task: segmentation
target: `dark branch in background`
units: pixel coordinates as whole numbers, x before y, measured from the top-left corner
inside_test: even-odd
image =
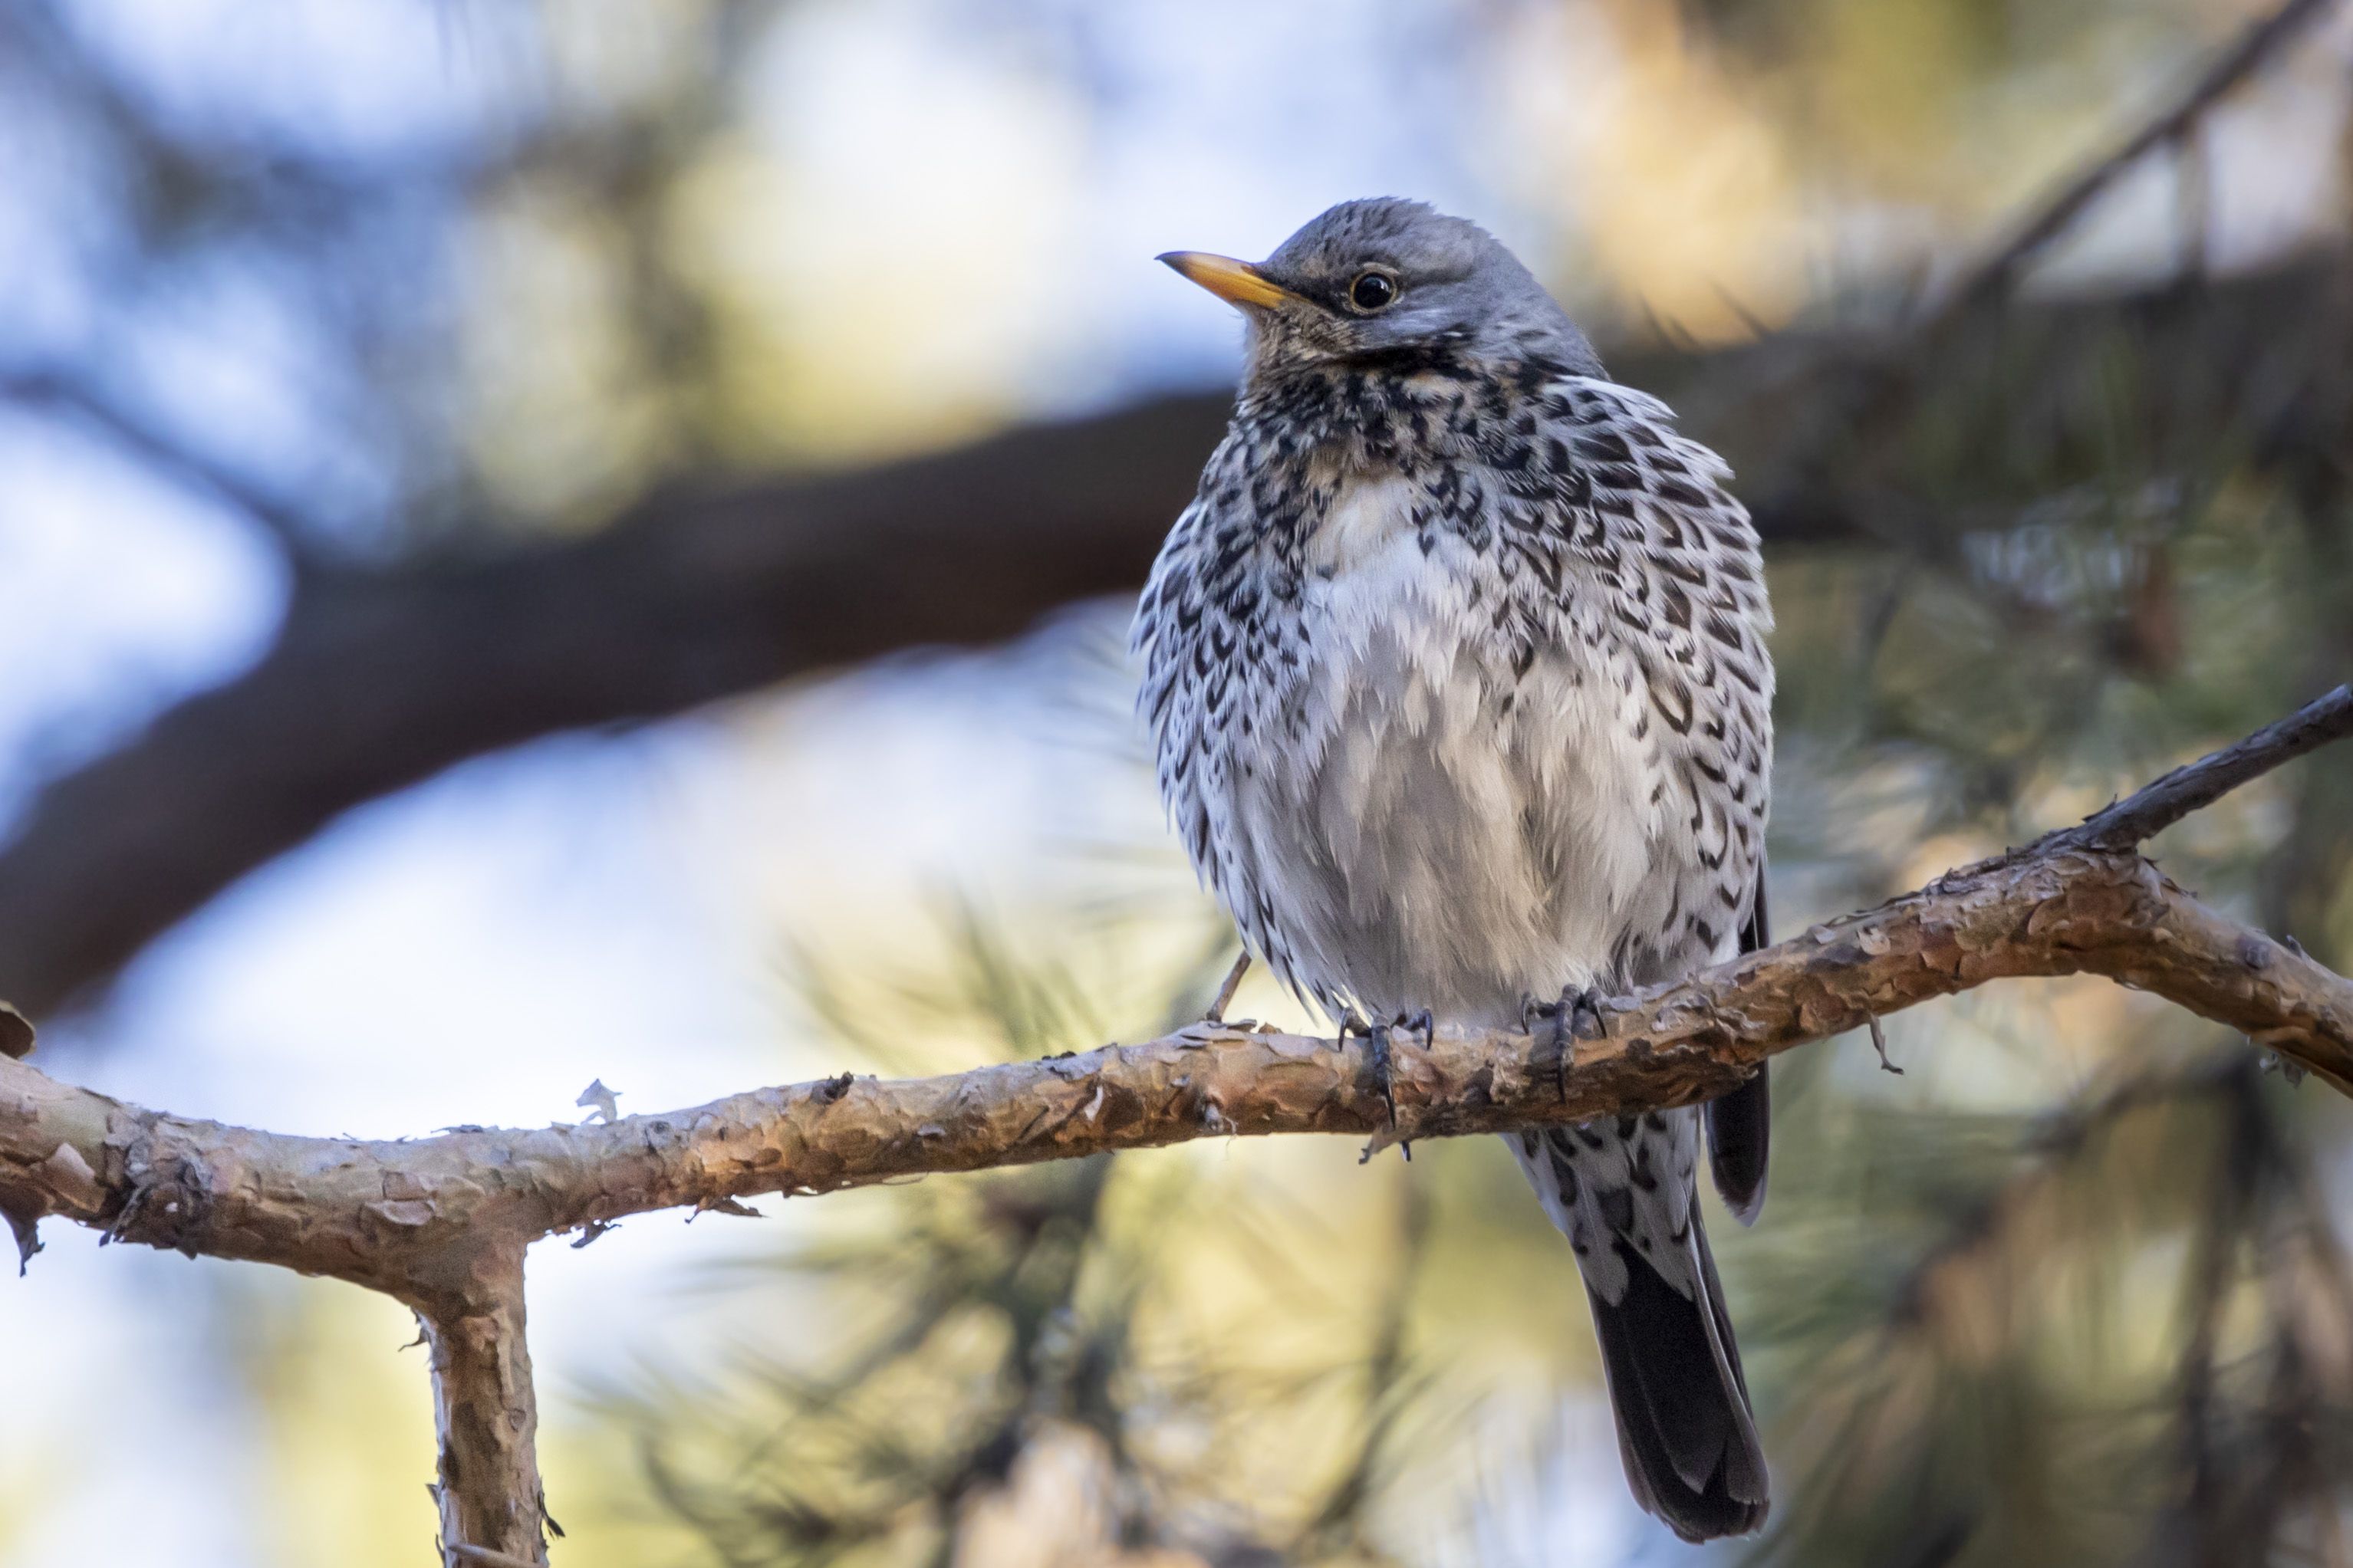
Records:
[[[316,576],[299,585],[277,643],[250,673],[173,708],[136,742],[53,784],[0,863],[0,991],[37,1017],[99,978],[245,871],[304,840],[341,812],[477,754],[562,730],[661,717],[798,674],[865,660],[917,643],[979,645],[1013,636],[1052,607],[1135,584],[1223,423],[1222,399],[1172,400],[1073,425],[1020,431],[943,455],[849,474],[649,498],[599,535],[575,544],[361,575]]]
[[[2211,61],[2170,105],[2054,195],[1954,291],[1941,316],[1948,317],[1994,300],[2008,291],[2021,269],[2052,242],[2067,232],[2117,179],[2154,151],[2183,145],[2215,105],[2253,76],[2291,42],[2330,10],[2337,0],[2290,0],[2273,14],[2249,26],[2238,44]]]
[[[1393,1139],[1484,1132],[1692,1103],[1740,1083],[1768,1056],[1861,1026],[1878,1016],[2003,978],[2097,973],[2231,1026],[2353,1095],[2353,983],[2198,901],[2137,853],[2137,838],[2235,784],[2353,730],[2353,689],[2339,688],[2291,720],[2163,780],[2081,827],[1940,878],[1924,889],[1680,982],[1606,1004],[1577,1039],[1440,1032],[1425,1050],[1398,1046],[1392,1083],[1378,1081],[1370,1046],[1206,1024],[1145,1044],[897,1083],[842,1079],[755,1091],[675,1113],[540,1131],[466,1131],[409,1142],[297,1138],[167,1116],[62,1084],[21,1063],[0,1062],[0,1206],[28,1258],[39,1220],[55,1215],[104,1228],[111,1238],[333,1276],[390,1294],[417,1310],[434,1349],[445,1563],[544,1561],[533,1400],[522,1327],[522,1254],[531,1241],[655,1208],[721,1208],[764,1193],[818,1194],[904,1176],[986,1169],[1235,1134],[1345,1132]]]
[[[1227,397],[1174,397],[1092,419],[1019,430],[950,452],[858,472],[652,496],[587,541],[374,574],[300,579],[278,643],[246,676],[174,707],[134,742],[52,784],[0,859],[0,992],[37,1016],[56,1008],[248,870],[306,839],[342,812],[472,756],[561,730],[644,721],[915,645],[984,645],[1015,636],[1059,605],[1134,588],[1223,426]],[[2323,346],[2342,317],[2343,258],[2333,257],[2213,288],[2191,311],[2171,296],[2036,307],[2010,313],[1999,337],[1952,346],[1908,399],[1922,427],[1957,423],[1990,469],[2010,446],[2042,447],[2106,413],[2052,406],[2063,389],[2093,384],[2112,399],[2120,343],[2163,369],[2138,378],[2148,425],[2186,456],[2214,447],[2233,420],[2260,432],[2268,462],[2334,462],[2343,441],[2346,383]],[[1898,500],[1917,483],[1897,438],[1847,451],[1852,428],[1836,416],[1878,337],[1794,332],[1741,349],[1616,355],[1615,374],[1668,396],[1694,432],[1732,457],[1764,534],[1777,543],[1886,541],[1949,552],[1957,527],[1912,528]]]
[[[170,481],[185,486],[243,514],[264,528],[302,564],[307,563],[305,529],[294,516],[235,473],[166,436],[150,423],[81,380],[52,372],[0,377],[0,400],[67,417],[89,426],[100,437],[121,447]]]

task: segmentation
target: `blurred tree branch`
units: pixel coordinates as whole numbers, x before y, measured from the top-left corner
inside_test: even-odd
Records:
[[[2139,854],[2139,840],[2253,777],[2353,731],[2353,688],[2341,687],[2297,713],[2067,830],[1691,978],[1605,1004],[1579,1037],[1439,1033],[1423,1050],[1399,1046],[1391,1085],[1380,1083],[1370,1047],[1206,1023],[1155,1041],[918,1080],[835,1079],[753,1091],[679,1112],[541,1131],[465,1131],[393,1143],[293,1137],[164,1115],[58,1082],[23,1064],[0,1060],[0,1205],[28,1259],[39,1219],[55,1215],[103,1228],[109,1238],[329,1275],[387,1293],[417,1310],[433,1348],[445,1563],[543,1562],[543,1505],[533,1445],[536,1421],[523,1330],[522,1256],[530,1242],[656,1207],[732,1208],[752,1194],[818,1194],[897,1177],[992,1168],[1234,1134],[1372,1132],[1376,1143],[1622,1115],[1697,1101],[1734,1086],[1769,1056],[1860,1026],[1875,1016],[2003,978],[2094,973],[2227,1025],[2353,1095],[2353,983],[2200,902]]]
[[[2244,83],[2336,6],[2336,0],[2290,0],[2248,26],[2236,45],[2212,59],[2174,100],[2048,199],[1996,251],[1985,258],[1953,292],[1937,319],[1949,319],[2000,299],[2032,259],[2072,228],[2092,205],[2145,157],[2161,149],[2185,149],[2211,109]]]
[[[52,370],[0,376],[0,401],[74,419],[143,462],[166,479],[183,485],[240,513],[269,531],[299,571],[315,563],[303,521],[225,467],[175,440],[84,379]]]
[[[592,538],[562,545],[301,577],[274,647],[244,676],[179,703],[124,747],[51,783],[0,858],[0,991],[37,1017],[97,982],[244,872],[303,841],[343,811],[480,753],[565,729],[643,721],[909,647],[985,644],[1014,636],[1061,605],[1132,589],[1192,489],[1229,401],[1205,395],[1168,398],[1092,418],[1015,430],[965,447],[860,471],[651,494]],[[1614,355],[1615,374],[1669,397],[1693,432],[1733,458],[1761,531],[1772,543],[1868,542],[1947,560],[1971,517],[1992,521],[2092,473],[2051,473],[2049,454],[2089,454],[2119,395],[2118,356],[2128,356],[2137,418],[2182,467],[2220,453],[2284,469],[2340,468],[2353,385],[2336,372],[2353,329],[2347,258],[2333,254],[2200,289],[1988,311],[1981,329],[1912,340],[1902,377],[1889,377],[1884,331],[1796,329],[1741,348],[1684,353],[1655,348]],[[1966,475],[1943,472],[1957,449],[1969,453]]]

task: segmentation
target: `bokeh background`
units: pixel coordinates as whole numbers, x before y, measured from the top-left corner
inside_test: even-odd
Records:
[[[2353,669],[2353,16],[2292,5],[2230,86],[2011,259],[2003,247],[2274,13],[2232,0],[4,0],[0,50],[0,990],[42,1017],[46,1069],[173,1110],[322,1134],[569,1120],[592,1077],[642,1111],[832,1070],[930,1071],[1131,1037],[1198,1013],[1232,949],[1159,825],[1119,651],[1131,587],[1215,434],[1240,342],[1230,313],[1149,261],[1176,246],[1259,256],[1333,200],[1412,194],[1484,220],[1554,285],[1624,378],[1664,394],[1735,462],[1767,537],[1782,682],[1772,900],[1786,931],[2025,837],[2286,710]],[[1482,1140],[1360,1166],[1340,1141],[1237,1142],[758,1206],[763,1218],[649,1216],[531,1262],[543,1462],[565,1565],[1578,1563],[1760,1558],[1799,1565],[2347,1563],[2353,1497],[2353,1121],[2207,1025],[2094,982],[2004,984],[1892,1020],[1893,1076],[1854,1038],[1784,1058],[1773,1196],[1757,1230],[1714,1224],[1778,1479],[1774,1533],[1696,1554],[1626,1500],[1575,1270],[1506,1158]],[[0,1279],[0,1565],[417,1563],[432,1531],[425,1371],[399,1309],[342,1285],[124,1249],[52,1225],[25,1279]],[[2175,875],[2343,968],[2353,961],[2353,763],[2337,754],[2283,771],[2159,842]],[[1254,984],[1241,1012],[1297,1018]]]

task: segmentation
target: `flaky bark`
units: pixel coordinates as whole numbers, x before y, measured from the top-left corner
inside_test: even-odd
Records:
[[[464,1278],[419,1310],[420,1326],[429,1350],[439,1450],[435,1488],[445,1558],[498,1568],[502,1562],[544,1563],[544,1505],[535,1456],[536,1410],[525,1326],[522,1259],[527,1238],[490,1227],[488,1247],[470,1250]]]
[[[50,1215],[103,1227],[117,1239],[337,1277],[394,1295],[417,1310],[431,1344],[441,1439],[439,1500],[448,1565],[544,1563],[522,1299],[522,1255],[530,1241],[654,1208],[732,1206],[764,1193],[816,1194],[900,1177],[977,1170],[1222,1136],[1334,1131],[1391,1140],[1485,1132],[1690,1104],[1742,1082],[1764,1058],[1923,1002],[2009,977],[2099,974],[2228,1026],[2353,1095],[2353,982],[2196,900],[2137,852],[2139,840],[2249,778],[2353,731],[2353,689],[2340,688],[2295,716],[2164,779],[2084,824],[1683,981],[1602,1005],[1581,1036],[1438,1032],[1426,1047],[1398,1038],[1388,1096],[1366,1046],[1208,1023],[1150,1042],[912,1081],[839,1079],[757,1090],[680,1111],[576,1127],[457,1131],[410,1142],[299,1138],[174,1117],[59,1083],[24,1063],[0,1059],[0,1206],[29,1254],[34,1226]]]

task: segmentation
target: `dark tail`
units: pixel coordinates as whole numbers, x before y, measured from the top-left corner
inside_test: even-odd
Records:
[[[1768,1510],[1767,1470],[1720,1284],[1694,1204],[1690,1232],[1703,1287],[1696,1300],[1679,1294],[1619,1235],[1609,1238],[1626,1262],[1629,1283],[1624,1298],[1613,1306],[1588,1289],[1629,1481],[1638,1501],[1688,1542],[1746,1534],[1761,1528]]]
[[[1719,1194],[1742,1226],[1754,1224],[1764,1200],[1769,1149],[1770,1112],[1767,1067],[1760,1063],[1749,1081],[1705,1105],[1704,1117],[1712,1174]],[[1756,952],[1770,944],[1764,864],[1760,857],[1746,918],[1739,936],[1741,952]]]

